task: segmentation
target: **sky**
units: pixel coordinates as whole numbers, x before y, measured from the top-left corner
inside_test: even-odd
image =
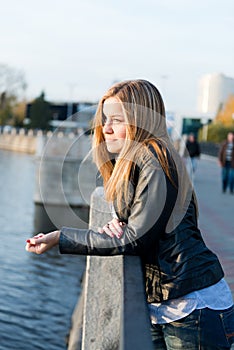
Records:
[[[195,112],[197,108],[198,88],[199,79],[205,74],[221,73],[234,78],[234,0],[146,0],[142,1],[136,0],[42,0],[38,1],[28,0],[9,0],[2,2],[0,9],[0,64],[6,64],[24,72],[27,85],[24,95],[29,100],[39,96],[43,90],[48,101],[84,101],[97,102],[113,82],[130,79],[147,79],[157,86],[162,94],[167,110]]]

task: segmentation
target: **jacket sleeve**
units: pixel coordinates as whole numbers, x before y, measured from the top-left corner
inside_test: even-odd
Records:
[[[150,248],[154,241],[158,239],[159,234],[164,231],[176,199],[176,191],[173,190],[174,186],[170,184],[157,160],[151,158],[151,160],[146,161],[140,171],[136,188],[134,199],[131,208],[130,214],[127,219],[127,223],[124,229],[124,233],[120,240],[116,237],[112,238],[104,234],[100,234],[88,229],[79,229],[64,227],[61,230],[59,245],[60,252],[65,253],[87,255],[117,255],[121,254],[134,255],[141,255]]]
[[[225,158],[224,152],[225,153],[226,142],[223,142],[220,147],[218,153],[218,158],[223,167],[225,164],[224,160]]]

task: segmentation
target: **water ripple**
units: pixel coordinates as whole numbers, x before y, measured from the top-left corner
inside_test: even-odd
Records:
[[[34,158],[29,155],[0,151],[0,187],[1,191],[0,214],[0,238],[1,242],[0,249],[0,277],[1,281],[0,296],[0,350],[66,350],[66,338],[70,325],[71,315],[80,292],[82,275],[85,267],[85,257],[60,255],[56,248],[41,256],[30,254],[24,250],[25,240],[33,234],[33,214],[34,210],[33,199],[35,169]],[[14,180],[17,173],[17,181]]]

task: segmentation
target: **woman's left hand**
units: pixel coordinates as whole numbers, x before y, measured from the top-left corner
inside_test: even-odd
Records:
[[[125,225],[125,223],[120,221],[116,218],[114,218],[105,225],[101,228],[98,229],[98,232],[101,234],[105,233],[112,238],[116,236],[116,237],[120,239],[124,233],[123,228]]]
[[[57,245],[59,243],[60,231],[55,231],[45,234],[41,233],[31,238],[27,239],[25,248],[28,252],[32,252],[37,254],[41,254],[49,250],[53,247]]]

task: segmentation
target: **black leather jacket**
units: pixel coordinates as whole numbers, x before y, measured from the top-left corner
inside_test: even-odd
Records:
[[[195,198],[192,193],[183,210],[182,214],[177,212],[178,204],[178,173],[174,171],[174,186],[165,175],[156,157],[146,152],[141,158],[133,176],[134,190],[130,199],[130,208],[123,207],[117,214],[121,220],[125,222],[124,234],[121,239],[114,238],[89,230],[62,227],[61,231],[59,247],[61,253],[107,256],[112,255],[140,255],[144,274],[147,299],[148,303],[159,302],[179,297],[189,293],[209,286],[219,281],[224,275],[222,268],[216,255],[208,249],[203,240],[197,225],[197,216]]]

